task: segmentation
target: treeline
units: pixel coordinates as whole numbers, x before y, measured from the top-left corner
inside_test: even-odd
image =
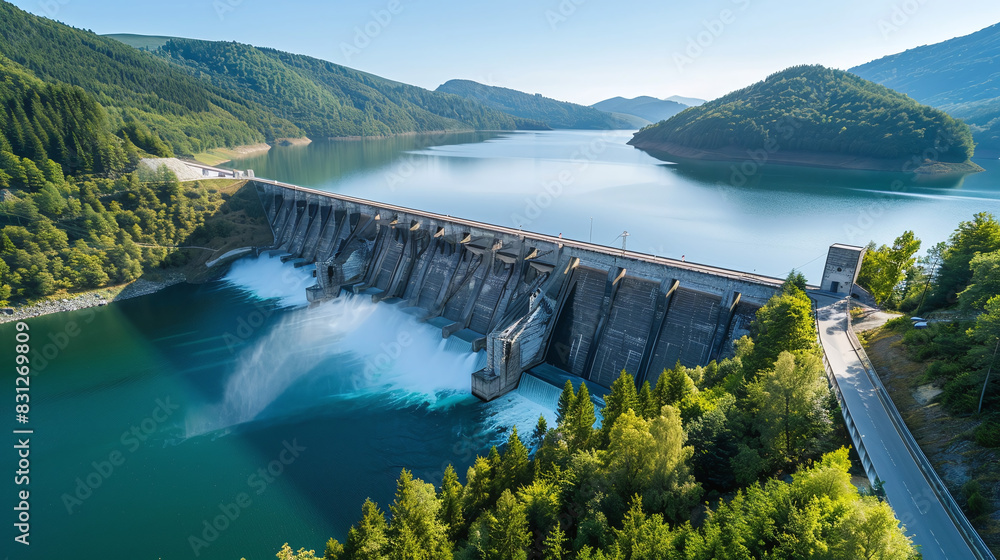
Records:
[[[919,104],[909,97],[849,73],[820,66],[796,66],[774,74],[755,84],[681,113],[663,122],[646,127],[638,132],[632,142],[669,142],[698,149],[715,149],[733,146],[744,149],[782,150],[842,154],[893,159],[917,158],[918,165],[926,159],[947,162],[963,162],[972,156],[974,147],[969,127],[939,110]]]
[[[0,188],[27,188],[30,181],[36,189],[41,187],[37,165],[31,164],[26,170],[8,160],[8,154],[26,157],[44,167],[51,161],[69,173],[112,174],[120,172],[130,165],[134,167],[137,157],[135,147],[111,134],[106,113],[100,105],[80,88],[58,84],[44,84],[0,57],[0,154],[6,159],[0,168]],[[59,175],[52,169],[48,175]]]
[[[544,97],[538,94],[534,95],[507,88],[486,85],[467,80],[450,80],[437,88],[436,91],[456,95],[479,102],[512,115],[541,122],[550,127],[561,129],[636,129],[635,121],[642,122],[638,119],[632,120],[594,108]]]
[[[676,367],[637,388],[634,379],[624,371],[605,398],[600,428],[595,428],[595,408],[586,385],[567,382],[558,405],[556,426],[550,428],[541,417],[527,445],[513,429],[502,451],[495,448],[468,468],[464,486],[450,466],[437,489],[404,470],[398,480],[395,499],[386,512],[369,500],[362,507],[362,519],[350,529],[345,543],[330,539],[322,557],[330,559],[558,559],[684,559],[915,558],[915,552],[888,505],[874,496],[862,495],[850,482],[848,450],[833,450],[831,398],[820,360],[810,300],[800,288],[803,278],[793,275],[783,291],[760,310],[752,329],[753,337],[737,341],[734,357],[699,368]],[[285,560],[314,558],[316,553],[302,549],[296,552],[286,544],[277,556]],[[794,471],[791,484],[771,476]],[[705,497],[716,502],[711,510],[702,504]]]
[[[217,88],[156,57],[109,38],[29,14],[6,2],[0,2],[0,53],[38,78],[48,83],[56,82],[78,86],[94,97],[108,112],[114,133],[133,122],[154,134],[178,154],[193,154],[216,147],[255,143],[278,137],[302,136],[302,132],[296,126],[234,92]]]
[[[401,133],[453,130],[509,130],[517,128],[545,128],[541,123],[513,116],[469,99],[395,82],[314,58],[235,43],[174,39],[152,53],[140,50],[119,41],[29,14],[0,0],[0,57],[6,57],[19,68],[46,82],[76,85],[106,109],[113,134],[156,156],[191,155],[214,148],[300,137],[378,136]]]
[[[921,242],[910,232],[906,232],[894,241],[893,246],[869,247],[858,282],[872,292],[882,305],[915,315],[923,315],[940,310],[949,310],[958,318],[954,321],[931,322],[926,330],[913,329],[909,321],[897,320],[889,326],[904,333],[904,343],[915,359],[929,362],[925,378],[943,384],[942,403],[954,413],[977,412],[988,369],[995,365],[994,351],[1000,338],[1000,224],[991,213],[982,212],[961,223],[948,240],[933,247],[920,259],[915,258]],[[983,411],[990,415],[977,432],[977,439],[986,445],[1000,446],[1000,395],[994,385],[989,385],[983,400]]]
[[[60,290],[77,291],[133,281],[150,268],[185,264],[188,254],[172,249],[199,231],[207,217],[217,212],[224,202],[222,194],[199,184],[181,185],[166,167],[143,179],[135,172],[113,179],[91,177],[84,179],[64,178],[51,160],[35,183],[24,189],[11,189],[0,204],[0,304],[6,305],[8,299],[31,300],[50,295]],[[5,167],[18,157],[4,152],[0,158]],[[19,164],[30,169],[34,163],[23,158]]]
[[[294,123],[313,138],[366,135],[373,136],[412,132],[455,130],[510,130],[528,123],[470,100],[392,81],[311,57],[232,42],[215,42],[173,38],[155,53],[186,68],[223,89],[235,91]]]
[[[167,169],[141,177],[134,169],[143,151],[131,139],[149,149],[164,148],[140,125],[127,127],[124,137],[114,135],[106,112],[92,97],[79,87],[43,83],[0,57],[0,257],[0,304],[5,305],[12,299],[26,301],[50,295],[62,290],[82,290],[133,281],[146,269],[166,264],[181,264],[187,254],[172,250],[191,235],[223,204],[222,194],[201,188],[199,184],[183,187]]]

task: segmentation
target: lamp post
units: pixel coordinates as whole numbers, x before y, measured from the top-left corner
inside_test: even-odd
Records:
[[[987,387],[993,363],[995,362],[998,350],[1000,350],[1000,337],[998,337],[996,346],[989,366],[981,395],[977,412],[977,415],[981,413],[982,405]]]

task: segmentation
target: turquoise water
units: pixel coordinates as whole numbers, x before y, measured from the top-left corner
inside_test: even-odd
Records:
[[[66,556],[69,546],[73,558],[271,558],[284,541],[320,550],[328,537],[344,539],[366,496],[388,506],[400,468],[407,467],[426,480],[439,482],[448,462],[462,472],[516,423],[533,425],[539,414],[552,412],[516,395],[484,405],[469,394],[469,378],[478,356],[446,348],[440,332],[389,306],[354,297],[307,309],[302,288],[311,281],[310,272],[266,258],[239,261],[226,280],[198,286],[179,285],[146,297],[92,309],[29,320],[33,348],[39,352],[31,387],[31,545],[24,551],[12,548],[13,558],[49,559]],[[14,324],[0,325],[0,340],[13,346]],[[7,453],[1,464],[13,474],[12,454]],[[206,532],[205,521],[226,529]],[[15,491],[9,478],[6,487],[13,498]],[[13,388],[13,379],[5,374],[4,383]]]
[[[306,309],[304,287],[311,283],[310,272],[266,258],[241,260],[224,280],[198,286],[178,285],[153,295],[100,308],[30,320],[32,347],[39,353],[31,388],[31,553],[6,543],[0,554],[16,558],[272,558],[283,542],[320,549],[328,537],[344,538],[365,497],[389,504],[400,468],[409,467],[419,476],[436,483],[449,462],[463,471],[516,423],[527,434],[540,414],[552,411],[516,394],[485,405],[469,395],[469,376],[478,359],[393,307],[352,298]],[[1000,165],[982,161],[988,171],[959,181],[909,182],[893,187],[897,175],[771,168],[754,173],[738,188],[728,166],[681,168],[661,162],[625,145],[628,133],[562,132],[474,134],[315,143],[307,147],[276,148],[265,156],[231,164],[273,179],[578,239],[591,239],[610,244],[627,228],[630,249],[778,275],[795,265],[815,280],[830,242],[887,242],[906,228],[931,243],[945,238],[962,218],[1000,207]],[[14,325],[0,325],[2,356],[13,356]],[[10,448],[0,461],[8,477],[16,468]],[[12,399],[14,377],[6,369],[1,380]],[[9,477],[5,490],[12,502],[15,489]]]

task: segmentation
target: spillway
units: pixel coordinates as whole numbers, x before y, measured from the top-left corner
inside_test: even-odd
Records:
[[[528,382],[527,391],[537,398],[543,388],[523,374],[539,367],[606,390],[623,370],[641,381],[655,382],[661,372],[679,362],[693,368],[730,353],[733,340],[745,334],[755,311],[781,289],[782,279],[690,263],[502,227],[268,181],[256,179],[249,183],[256,189],[274,233],[274,245],[258,249],[279,251],[300,265],[315,263],[314,283],[305,290],[313,304],[336,298],[346,292],[397,305],[440,331],[448,347],[467,349],[481,366],[471,377],[472,393],[490,401]]]

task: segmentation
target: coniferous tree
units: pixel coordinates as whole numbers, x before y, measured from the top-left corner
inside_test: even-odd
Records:
[[[388,527],[385,516],[375,503],[369,499],[362,505],[362,519],[349,530],[347,540],[344,547],[344,557],[353,560],[388,560],[389,538],[387,533]]]
[[[642,411],[639,407],[639,400],[636,391],[634,379],[623,369],[618,377],[612,384],[609,392],[605,399],[605,405],[602,411],[602,425],[600,435],[602,442],[606,442],[615,421],[620,415],[629,410],[633,410],[641,415]]]
[[[559,398],[556,411],[556,417],[557,425],[562,426],[572,406],[575,396],[574,388],[571,380],[567,379],[562,392]]]

